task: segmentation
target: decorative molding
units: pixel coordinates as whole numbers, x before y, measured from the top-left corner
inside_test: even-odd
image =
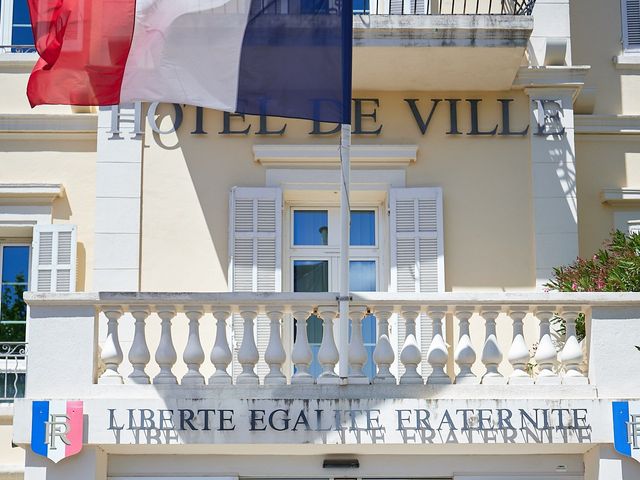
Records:
[[[640,115],[574,115],[575,131],[576,134],[591,135],[595,134],[614,135],[636,135],[640,134]]]
[[[311,166],[339,164],[339,147],[335,145],[310,145],[254,145],[253,149],[255,161],[265,166]],[[352,145],[351,150],[351,163],[356,166],[407,166],[416,161],[418,147],[414,145]]]
[[[609,189],[603,189],[600,195],[601,202],[604,204],[617,207],[640,206],[640,188],[628,188]]]
[[[614,65],[617,70],[640,70],[640,52],[635,54],[624,54],[613,57],[613,61]]]
[[[519,70],[513,83],[513,88],[541,87],[572,88],[579,89],[584,85],[586,76],[592,67],[588,66],[555,66],[535,67],[523,66]]]
[[[7,73],[5,72],[20,73],[30,73],[32,70],[34,65],[39,57],[37,53],[33,52],[34,53],[0,53],[0,72]]]
[[[0,114],[0,139],[27,139],[42,140],[63,139],[74,140],[95,139],[97,134],[97,114],[70,114]]]
[[[0,183],[0,204],[31,204],[50,205],[57,198],[64,194],[64,188],[62,184],[8,183]]]

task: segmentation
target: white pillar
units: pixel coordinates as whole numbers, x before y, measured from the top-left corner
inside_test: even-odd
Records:
[[[555,369],[557,365],[557,352],[551,336],[550,327],[550,320],[554,315],[553,309],[541,309],[535,313],[540,322],[540,329],[538,346],[534,358],[538,367],[538,373],[534,383],[539,384],[551,384],[555,385],[561,383],[560,378]]]
[[[510,310],[509,314],[513,322],[513,340],[508,355],[508,360],[512,366],[513,370],[508,380],[509,384],[533,384],[533,378],[528,372],[528,365],[530,361],[530,353],[523,334],[523,320],[527,314],[527,310],[520,307],[514,307]]]
[[[496,319],[500,313],[499,307],[488,307],[481,312],[481,317],[485,319],[486,337],[482,353],[481,360],[487,370],[480,381],[484,384],[506,384],[507,380],[498,370],[503,357],[497,338],[496,329]]]
[[[455,379],[455,383],[460,384],[478,384],[481,380],[471,371],[472,367],[476,360],[476,353],[470,338],[470,325],[469,320],[473,314],[473,310],[464,309],[456,310],[455,315],[459,321],[459,338],[457,346],[455,350],[454,359],[459,368],[459,372]]]
[[[203,315],[203,311],[202,307],[190,307],[185,313],[189,320],[189,331],[188,340],[183,353],[183,360],[188,367],[188,371],[183,377],[181,383],[184,385],[204,385],[204,377],[200,372],[200,367],[205,358],[204,351],[201,344],[199,329],[199,323],[200,319]]]
[[[367,361],[367,352],[364,346],[362,330],[362,324],[365,312],[358,308],[353,308],[350,310],[351,324],[351,336],[349,344],[349,364],[350,368],[349,379],[349,384],[370,384],[369,379],[363,370],[364,366]]]
[[[573,262],[578,255],[578,238],[577,205],[573,103],[574,88],[526,88],[530,100],[530,139],[532,174],[536,283],[539,288],[552,277],[552,268]]]
[[[309,316],[309,312],[305,310],[293,311],[294,318],[297,322],[296,332],[296,337],[292,352],[292,360],[296,370],[293,375],[291,381],[292,384],[312,384],[316,381],[309,371],[313,356],[312,351],[308,342],[307,329],[307,319]]]
[[[119,374],[118,369],[123,360],[123,353],[121,349],[118,334],[118,322],[122,315],[120,308],[109,307],[103,311],[108,320],[107,325],[107,336],[105,341],[102,346],[101,359],[105,366],[105,370],[98,380],[99,384],[123,384],[122,376]]]
[[[423,377],[418,373],[417,368],[422,359],[420,349],[416,337],[416,320],[420,313],[419,307],[408,308],[400,313],[405,321],[406,335],[400,356],[400,360],[405,368],[405,372],[400,379],[400,384],[423,384]]]
[[[227,326],[226,322],[230,314],[229,310],[217,310],[213,312],[216,322],[216,333],[215,342],[210,355],[210,359],[216,369],[209,379],[209,385],[230,385],[232,382],[232,378],[227,371],[228,366],[232,360],[232,353],[228,343],[226,330]]]
[[[560,353],[560,360],[562,363],[564,371],[562,381],[563,384],[587,384],[588,380],[581,370],[581,365],[583,361],[584,355],[582,347],[579,343],[576,336],[576,321],[581,312],[575,309],[563,309],[562,316],[565,321],[565,327],[566,331],[564,347]]]
[[[394,361],[395,357],[393,349],[389,337],[389,320],[393,313],[391,310],[380,310],[375,312],[378,322],[378,340],[373,353],[373,359],[377,366],[377,375],[373,378],[373,383],[385,383],[396,384],[396,377],[390,372],[390,368]]]
[[[146,321],[149,315],[149,309],[146,307],[136,307],[131,313],[135,320],[134,329],[134,338],[128,356],[129,361],[134,369],[127,378],[127,383],[140,384],[150,384],[150,377],[145,373],[145,368],[148,364],[150,360],[150,354],[145,335]]]
[[[323,322],[323,336],[321,345],[318,354],[318,361],[323,369],[317,380],[317,384],[340,384],[340,377],[335,373],[335,368],[339,361],[339,354],[334,337],[334,322],[337,312],[333,309],[323,309],[318,313]]]
[[[448,360],[448,348],[443,336],[443,320],[447,312],[446,308],[430,308],[427,312],[433,323],[433,332],[431,344],[427,353],[427,362],[432,366],[432,373],[428,376],[426,384],[450,384],[451,380],[445,371]]]
[[[171,307],[163,307],[159,307],[158,314],[161,320],[161,334],[159,344],[155,354],[155,359],[161,371],[153,378],[153,384],[177,384],[177,380],[171,369],[175,364],[177,360],[177,354],[172,341],[171,322],[175,315],[175,310]]]
[[[140,262],[142,167],[143,137],[142,104],[98,108],[98,115],[96,174],[96,206],[93,286],[88,290],[99,291],[139,291]]]
[[[270,320],[270,335],[268,344],[264,356],[265,361],[269,367],[270,371],[264,378],[264,385],[283,385],[288,382],[282,371],[282,366],[286,360],[286,354],[282,342],[281,330],[282,308],[276,308],[267,312],[267,315]]]
[[[254,331],[254,323],[258,313],[249,307],[241,308],[239,313],[243,320],[243,332],[242,343],[238,351],[238,361],[242,367],[242,371],[237,378],[237,384],[242,384],[259,385],[259,378],[255,371],[255,367],[259,359],[259,353],[255,342]]]

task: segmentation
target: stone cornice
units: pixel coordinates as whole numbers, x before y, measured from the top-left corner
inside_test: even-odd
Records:
[[[266,166],[315,166],[339,163],[339,150],[337,145],[254,145],[253,149],[255,161]],[[351,160],[354,166],[388,166],[392,167],[405,166],[416,161],[418,147],[414,145],[352,145],[351,150]]]
[[[574,118],[576,134],[589,135],[594,135],[598,134],[603,135],[640,135],[640,115],[575,115]]]
[[[600,195],[601,203],[612,206],[636,206],[640,205],[640,188],[619,188],[615,189],[603,189]]]
[[[39,140],[66,139],[70,140],[79,139],[95,139],[97,132],[97,114],[73,114],[0,114],[0,139],[30,139]]]
[[[0,204],[42,204],[49,205],[57,198],[63,195],[64,189],[62,184],[19,183],[18,183],[0,183]]]
[[[585,78],[591,67],[589,66],[561,66],[529,67],[525,66],[520,68],[513,84],[513,88],[551,88],[574,89],[579,90],[585,84]]]

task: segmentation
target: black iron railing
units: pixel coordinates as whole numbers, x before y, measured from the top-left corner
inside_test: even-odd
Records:
[[[0,402],[11,402],[16,398],[20,398],[24,397],[25,389],[27,344],[23,342],[0,341]]]

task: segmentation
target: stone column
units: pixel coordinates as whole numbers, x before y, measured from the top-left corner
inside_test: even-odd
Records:
[[[93,286],[88,286],[88,290],[101,291],[139,291],[140,259],[141,216],[143,135],[142,131],[141,104],[116,107],[100,107],[98,115],[96,181],[95,252]]]
[[[540,288],[551,278],[553,267],[573,262],[578,255],[578,229],[573,102],[574,88],[555,88],[531,87],[524,89],[530,98],[530,150],[532,170],[532,194],[536,285]]]

